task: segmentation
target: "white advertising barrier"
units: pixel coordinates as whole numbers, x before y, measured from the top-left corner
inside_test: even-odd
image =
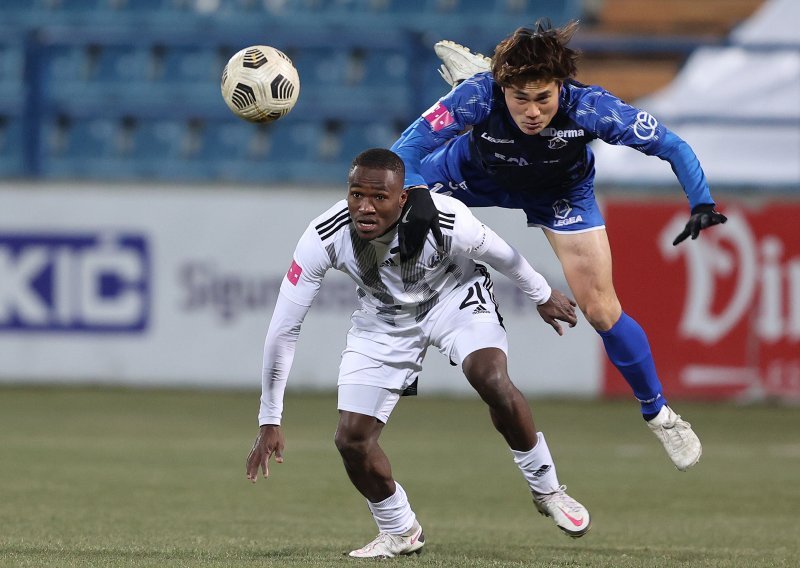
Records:
[[[264,337],[279,286],[291,262],[293,248],[309,221],[344,195],[344,190],[236,190],[231,188],[61,185],[37,186],[8,184],[0,186],[0,382],[105,384],[258,388]],[[594,396],[600,391],[601,349],[599,338],[584,319],[561,338],[539,318],[534,306],[506,279],[495,274],[496,292],[510,337],[510,370],[515,381],[525,393]],[[355,286],[347,277],[331,270],[303,326],[289,387],[334,390],[340,356],[355,301]],[[566,289],[561,269],[539,229],[528,229],[520,212],[479,209],[477,215],[519,248],[554,285]],[[466,379],[432,348],[420,381],[420,392],[455,393],[471,391]]]

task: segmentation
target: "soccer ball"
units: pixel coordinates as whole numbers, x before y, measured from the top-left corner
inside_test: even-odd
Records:
[[[233,55],[223,69],[221,80],[221,92],[226,104],[237,116],[252,122],[272,122],[288,114],[296,103],[300,92],[300,84],[298,72],[289,58],[279,50],[269,46],[258,45],[245,48]]]

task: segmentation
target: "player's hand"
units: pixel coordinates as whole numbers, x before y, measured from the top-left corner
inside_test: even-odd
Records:
[[[398,227],[399,249],[401,262],[404,262],[418,255],[422,250],[427,239],[428,231],[432,233],[439,249],[443,249],[443,238],[439,222],[439,215],[429,191],[426,186],[417,186],[408,189],[408,197],[402,211]]]
[[[725,223],[728,220],[726,216],[714,210],[714,205],[708,204],[702,204],[693,208],[691,212],[691,216],[684,229],[673,241],[673,246],[676,246],[690,236],[693,240],[697,238],[701,230],[705,229],[714,225]]]
[[[269,458],[274,455],[276,463],[283,463],[283,459],[282,452],[284,448],[284,436],[280,425],[262,425],[260,430],[246,461],[246,469],[247,479],[254,483],[257,481],[259,468],[261,469],[265,478],[269,476]]]
[[[537,310],[544,321],[553,327],[558,334],[562,336],[564,332],[558,320],[568,323],[570,327],[574,327],[577,323],[577,316],[575,310],[576,302],[568,297],[554,287],[551,291],[551,295],[547,302],[537,306]]]

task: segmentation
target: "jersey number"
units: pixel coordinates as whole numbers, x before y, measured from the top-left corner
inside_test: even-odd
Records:
[[[478,304],[484,304],[487,302],[484,298],[480,284],[476,282],[475,284],[468,289],[466,298],[462,302],[459,309],[464,309],[470,306]],[[473,299],[474,296],[478,299]]]

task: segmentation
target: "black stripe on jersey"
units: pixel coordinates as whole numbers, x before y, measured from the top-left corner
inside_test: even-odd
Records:
[[[320,223],[315,227],[322,240],[325,240],[334,234],[343,227],[351,223],[349,212],[346,208]]]
[[[484,278],[483,287],[487,292],[491,300],[494,305],[499,324],[505,329],[502,316],[499,309],[499,305],[493,293],[493,284],[490,273],[485,265],[476,263],[476,269]]]
[[[455,218],[455,214],[447,213],[439,211],[438,215],[440,227],[443,228],[452,230],[454,228]]]

